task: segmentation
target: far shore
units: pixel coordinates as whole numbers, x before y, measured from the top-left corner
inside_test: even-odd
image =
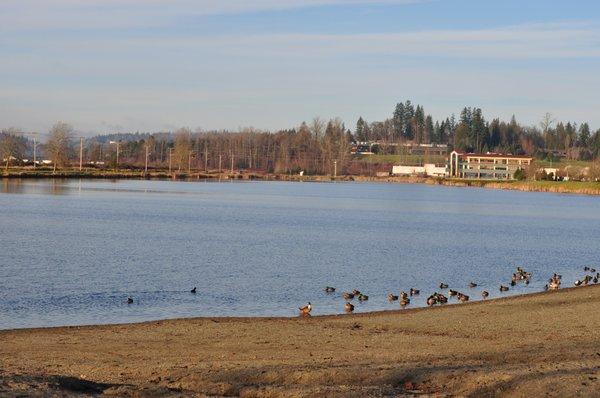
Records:
[[[40,169],[36,170],[30,169],[10,169],[1,173],[0,178],[11,179],[41,179],[46,178],[59,179],[132,179],[175,180],[187,181],[204,180],[241,180],[274,181],[323,182],[339,181],[344,182],[371,182],[436,185],[500,189],[533,192],[544,192],[585,195],[600,195],[600,182],[560,181],[533,181],[529,180],[521,181],[473,180],[411,176],[377,176],[355,175],[343,175],[335,177],[327,175],[308,175],[264,173],[247,171],[221,172],[216,171],[202,172],[195,171],[189,172],[174,171],[170,173],[166,170],[151,170],[147,173],[136,169],[111,170],[87,169],[80,171],[75,169],[61,170],[54,172],[50,169]]]
[[[259,397],[288,396],[307,397],[409,396],[424,394],[436,396],[495,396],[518,397],[541,396],[597,396],[600,386],[600,317],[595,315],[600,304],[600,285],[432,308],[345,315],[298,318],[204,318],[167,320],[132,324],[12,330],[0,331],[0,396],[35,396],[226,396]]]

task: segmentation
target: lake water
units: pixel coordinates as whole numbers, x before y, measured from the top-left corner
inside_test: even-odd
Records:
[[[369,301],[355,306],[357,312],[400,308],[397,302],[387,303],[386,294],[415,287],[422,291],[409,307],[421,306],[442,281],[478,300],[482,289],[488,289],[492,298],[508,294],[497,291],[500,283],[508,284],[516,265],[534,273],[530,286],[518,285],[508,295],[540,291],[553,272],[562,273],[565,286],[584,275],[583,266],[596,266],[600,271],[600,198],[594,197],[419,185],[344,183],[116,181],[91,180],[0,180],[0,329],[28,327],[131,322],[166,318],[208,316],[295,316],[298,307],[311,300],[314,314],[343,313],[342,292],[356,288],[371,296]],[[334,295],[322,292],[326,284],[338,288]],[[466,286],[472,280],[482,286],[472,290]],[[125,304],[129,295],[135,300],[133,305]],[[199,293],[194,295],[189,292],[195,285]]]

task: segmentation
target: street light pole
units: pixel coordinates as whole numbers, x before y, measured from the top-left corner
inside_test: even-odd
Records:
[[[334,160],[334,179],[336,178],[337,174],[337,160]]]
[[[79,166],[79,171],[82,171],[83,159],[83,137],[80,137],[80,141]]]
[[[147,144],[145,147],[145,174],[147,174],[148,170],[148,164],[149,148]]]
[[[38,136],[34,135],[34,139],[33,154],[33,161],[34,169],[36,168],[37,164],[37,137]]]

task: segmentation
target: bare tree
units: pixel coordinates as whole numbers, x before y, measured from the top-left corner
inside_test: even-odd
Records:
[[[63,167],[68,163],[73,137],[73,129],[70,125],[63,122],[59,122],[54,125],[50,131],[49,138],[46,144],[46,150],[50,157],[53,163],[53,172],[55,172],[58,167]]]
[[[551,128],[555,120],[552,115],[552,114],[547,112],[543,117],[540,123],[540,126],[542,130],[544,139],[546,141],[546,145],[548,146],[549,134]]]
[[[321,119],[321,118],[317,116],[312,120],[309,127],[311,132],[314,137],[315,140],[318,140],[322,138],[324,134],[326,125],[325,121]]]
[[[22,157],[25,150],[25,145],[22,137],[18,135],[21,133],[21,132],[14,128],[3,130],[0,134],[0,156],[6,163],[6,170],[8,170],[10,163],[12,158],[18,159]]]
[[[173,157],[180,171],[187,164],[191,149],[191,130],[188,128],[180,128],[175,134],[174,146],[174,150]]]

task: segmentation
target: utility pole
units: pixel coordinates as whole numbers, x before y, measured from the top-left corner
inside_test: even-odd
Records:
[[[37,135],[34,135],[33,155],[33,165],[34,169],[36,168],[37,164]]]
[[[80,141],[79,166],[79,171],[82,171],[83,159],[83,137],[80,137]]]
[[[169,174],[171,174],[172,170],[172,152],[173,148],[169,148]]]
[[[205,164],[204,169],[205,173],[207,172],[208,158],[208,152],[207,146],[205,146],[204,157],[204,162]]]
[[[222,171],[222,154],[219,154],[219,173],[223,172]]]
[[[149,147],[147,144],[145,147],[145,174],[149,173],[148,172],[148,163],[149,151]]]
[[[334,160],[334,179],[336,178],[337,174],[337,160]]]
[[[116,150],[117,148],[116,155],[116,166],[115,171],[119,170],[118,169],[119,163],[119,153],[120,141],[109,141],[109,145],[112,144],[116,144]]]
[[[191,159],[193,151],[190,151],[188,154],[188,174],[192,173],[191,172]]]
[[[234,157],[232,152],[231,154],[231,174],[233,174],[234,170]]]

